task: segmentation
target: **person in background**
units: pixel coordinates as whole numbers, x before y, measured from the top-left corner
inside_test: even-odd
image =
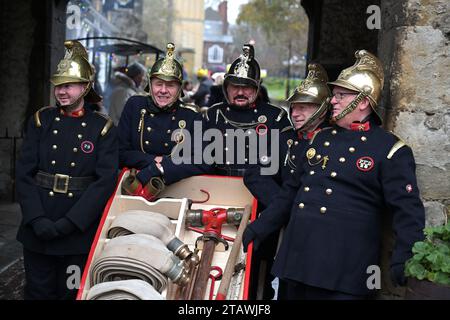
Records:
[[[113,80],[114,84],[114,88],[111,93],[108,99],[109,103],[109,114],[117,127],[120,117],[126,102],[131,97],[138,94],[142,93],[141,87],[143,83],[146,73],[146,69],[143,65],[138,62],[133,62],[126,68],[125,73],[117,72],[115,73],[115,77]]]
[[[211,107],[213,105],[217,103],[220,103],[224,101],[223,84],[225,73],[223,72],[216,72],[211,77],[214,82],[210,89],[210,95],[208,100],[207,107]]]
[[[208,70],[203,68],[202,68],[197,71],[197,78],[199,82],[198,88],[197,89],[194,93],[189,95],[192,100],[193,100],[194,104],[200,107],[202,107],[207,106],[208,100],[210,93],[210,89],[212,85],[212,81],[209,77]]]

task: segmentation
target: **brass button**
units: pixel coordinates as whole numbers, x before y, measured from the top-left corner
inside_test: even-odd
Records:
[[[75,167],[76,164],[73,162],[71,162],[70,165],[71,167]]]
[[[230,149],[227,147],[225,147],[224,150],[227,151]]]
[[[54,150],[58,149],[57,148],[57,145],[53,145],[52,148]]]
[[[54,192],[52,191],[50,191],[49,194],[49,196],[53,197],[54,196]]]
[[[312,170],[308,173],[311,175],[314,175],[315,173],[316,172]]]
[[[54,160],[50,162],[52,163],[50,164],[55,165],[56,163],[56,161]]]
[[[170,128],[168,131],[167,129],[167,133],[170,134],[171,132]]]
[[[174,116],[172,116],[172,121],[176,120],[176,117]]]
[[[347,160],[343,157],[340,157],[339,160],[342,164],[343,163]]]
[[[55,121],[59,122],[61,120],[59,119],[61,118],[57,117],[56,116]]]
[[[58,134],[58,130],[53,130],[53,134],[55,135]]]
[[[336,130],[332,130],[331,134],[332,133],[334,135],[338,134],[337,133],[337,131]]]
[[[77,148],[73,148],[73,152],[76,152],[74,153],[78,152],[78,149]]]
[[[300,142],[296,141],[294,143],[295,146],[299,144],[298,143]]]
[[[168,143],[164,143],[164,146],[167,147],[170,145]]]
[[[230,108],[228,107],[227,106],[226,111],[230,111]]]
[[[292,159],[294,160],[295,159],[295,155],[292,155],[291,158]]]
[[[326,147],[330,146],[330,142],[326,141],[325,143],[324,141],[324,146]]]
[[[355,152],[355,148],[354,147],[350,147],[349,150],[351,153]]]
[[[82,137],[82,134],[78,134],[77,138],[78,136],[78,139],[82,139],[83,135]]]
[[[292,174],[295,172],[292,168],[290,171],[291,175]]]
[[[326,213],[327,209],[326,207],[321,207],[320,210],[321,213],[324,214]]]
[[[149,141],[145,141],[145,144],[148,145],[149,145],[150,142]]]
[[[151,132],[152,128],[151,127],[147,127],[147,131],[150,132]]]
[[[152,113],[149,115],[153,118],[155,115]]]
[[[331,188],[327,188],[329,189],[325,189],[327,190],[325,191],[327,195],[331,195],[333,191],[332,190]]]
[[[361,141],[366,142],[367,140],[368,139],[364,136],[362,136],[361,139]]]
[[[88,125],[84,122],[83,121],[81,125],[83,126],[81,127],[86,127]]]
[[[298,207],[301,209],[303,209],[305,205],[303,204],[305,203],[299,203]]]
[[[308,187],[304,187],[304,191],[307,192],[311,191],[310,190],[310,188]]]
[[[257,113],[259,111],[256,109],[254,109],[254,113]]]
[[[317,155],[316,158],[318,160],[319,160],[323,157],[321,155]]]
[[[337,173],[335,172],[331,172],[331,177],[333,177],[333,178],[337,176]]]
[[[72,198],[73,197],[73,193],[68,193],[68,197]]]

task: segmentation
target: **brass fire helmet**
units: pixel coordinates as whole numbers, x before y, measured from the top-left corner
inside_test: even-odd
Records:
[[[82,95],[78,98],[77,103],[84,97],[86,102],[97,103],[103,99],[93,90],[93,84],[95,77],[95,72],[93,67],[88,60],[88,55],[86,50],[81,43],[75,40],[69,40],[64,42],[65,50],[66,50],[64,58],[58,64],[56,73],[50,79],[51,83],[55,86],[71,83],[89,83]]]
[[[362,98],[367,97],[376,117],[378,124],[382,124],[382,119],[376,109],[380,98],[384,83],[384,76],[382,64],[376,56],[365,50],[359,50],[355,52],[356,61],[354,65],[342,71],[334,82],[329,82],[329,84],[342,87],[351,90],[359,92],[359,95],[354,100],[359,102]],[[338,120],[350,112],[343,110],[338,116],[334,117]],[[348,105],[350,107],[353,102]]]
[[[182,89],[183,73],[183,69],[181,64],[175,58],[175,47],[174,43],[168,43],[166,47],[166,56],[156,61],[150,70],[147,76],[148,78],[148,91],[153,100],[154,103],[157,104],[153,96],[151,86],[151,81],[154,77],[164,81],[177,81],[180,86],[177,96],[174,102],[178,100],[179,98],[184,96]]]
[[[294,127],[294,123],[292,119],[292,107],[294,103],[311,103],[317,105],[317,109],[299,129],[295,129],[301,132],[309,130],[315,122],[329,110],[329,102],[331,99],[331,92],[327,84],[328,78],[326,71],[320,64],[314,63],[308,64],[308,74],[305,80],[296,88],[294,92],[287,100],[290,108],[288,118]]]
[[[227,87],[231,82],[233,85],[250,86],[256,89],[255,99],[249,103],[253,103],[257,98],[260,85],[260,81],[261,75],[259,63],[255,60],[254,55],[254,47],[250,44],[245,44],[242,49],[243,53],[235,60],[233,62],[224,77],[223,88],[224,95],[228,103],[230,104],[230,101],[228,100]]]

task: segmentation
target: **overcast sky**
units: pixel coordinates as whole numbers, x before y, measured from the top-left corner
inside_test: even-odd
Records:
[[[239,13],[239,6],[242,4],[248,3],[250,1],[248,0],[228,0],[228,20],[230,24],[235,24],[235,20],[236,20]]]

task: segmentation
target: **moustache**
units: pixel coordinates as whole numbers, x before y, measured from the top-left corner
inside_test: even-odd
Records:
[[[232,97],[235,99],[233,100],[242,99],[248,100],[248,97],[243,95],[239,95]]]

